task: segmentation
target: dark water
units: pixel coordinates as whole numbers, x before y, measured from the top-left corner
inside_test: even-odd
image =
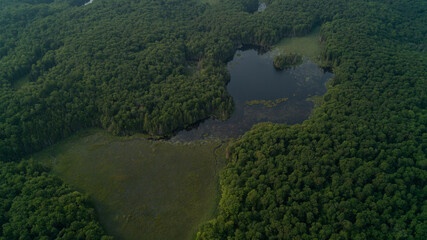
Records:
[[[172,140],[187,141],[208,138],[218,138],[237,137],[243,134],[251,128],[254,124],[262,122],[268,122],[292,124],[300,123],[308,118],[314,105],[308,98],[317,95],[323,95],[326,91],[325,83],[334,76],[331,72],[326,72],[313,62],[307,59],[299,66],[281,71],[277,71],[273,66],[273,57],[271,53],[259,54],[254,50],[247,50],[243,51],[239,50],[228,64],[228,69],[231,75],[231,80],[227,87],[228,92],[232,95],[235,105],[235,111],[229,119],[222,121],[211,119],[207,119],[191,130],[185,130],[178,133]],[[277,100],[275,99],[288,98],[288,100],[280,103],[276,106],[270,107],[260,104],[249,106],[246,101],[261,100]]]

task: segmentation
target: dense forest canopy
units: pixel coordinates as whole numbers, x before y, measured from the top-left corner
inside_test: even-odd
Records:
[[[3,10],[1,48],[3,53],[0,63],[0,78],[2,95],[1,110],[0,155],[2,159],[19,159],[23,154],[33,152],[53,143],[80,129],[93,126],[102,127],[116,134],[127,134],[137,131],[157,135],[168,135],[199,120],[212,116],[225,119],[233,110],[233,103],[225,87],[229,77],[225,69],[225,61],[232,57],[237,46],[244,44],[268,45],[278,41],[284,36],[306,33],[323,18],[332,18],[323,15],[316,9],[314,14],[307,8],[291,0],[292,5],[280,3],[271,6],[274,12],[252,13],[246,8],[255,1],[221,1],[217,4],[209,4],[198,1],[120,1],[104,0],[87,5],[71,7],[74,2],[54,1],[48,4],[32,4],[10,1]],[[197,66],[197,71],[189,71],[189,66]],[[293,8],[282,14],[278,9]]]
[[[267,124],[257,126],[233,146],[231,160],[221,177],[222,198],[218,217],[202,226],[198,238],[203,239],[330,239],[425,239],[427,235],[426,176],[426,68],[427,4],[421,0],[400,1],[324,0],[268,0],[265,11],[257,12],[258,0],[226,0],[210,1],[188,0],[99,0],[85,6],[82,0],[1,0],[0,14],[0,160],[2,185],[0,227],[0,238],[13,239],[18,238],[17,226],[26,226],[28,238],[80,235],[81,239],[104,235],[84,197],[74,192],[45,170],[20,159],[82,129],[95,126],[106,129],[115,134],[147,133],[153,135],[168,136],[178,130],[210,116],[225,118],[233,111],[233,102],[225,87],[230,78],[224,66],[239,46],[247,44],[267,47],[284,37],[307,34],[314,26],[321,25],[321,35],[324,46],[321,57],[334,71],[335,77],[327,93],[309,121],[292,127]],[[71,212],[83,211],[76,215],[61,212],[62,204],[69,206]],[[60,205],[56,207],[43,205],[51,202]]]
[[[254,128],[232,147],[232,158],[221,176],[222,195],[219,216],[204,225],[198,235],[197,239],[423,239],[427,238],[426,171],[426,97],[427,81],[425,72],[427,68],[425,48],[426,26],[421,26],[426,19],[426,4],[419,2],[403,3],[394,0],[387,3],[350,1],[332,20],[322,24],[321,35],[325,45],[322,58],[332,62],[335,77],[320,107],[316,109],[311,119],[303,124],[290,127],[282,125],[260,124]]]
[[[60,179],[50,174],[37,163],[30,161],[22,161],[19,163],[2,163],[0,167],[0,213],[0,239],[89,239],[100,239],[107,240],[112,238],[106,235],[96,218],[95,211],[91,208],[87,197],[65,185]]]

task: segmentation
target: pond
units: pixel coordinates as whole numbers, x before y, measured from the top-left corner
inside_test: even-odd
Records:
[[[318,96],[323,95],[326,91],[325,83],[334,76],[331,72],[326,72],[311,60],[309,56],[305,56],[302,64],[298,66],[279,71],[274,68],[273,63],[273,57],[281,51],[277,49],[262,54],[252,48],[248,50],[238,50],[233,59],[227,66],[231,76],[231,80],[227,87],[228,92],[232,95],[235,105],[235,110],[231,117],[225,121],[221,121],[213,119],[207,119],[192,129],[179,132],[172,140],[181,141],[188,141],[206,138],[218,138],[237,137],[243,134],[251,128],[254,124],[262,122],[267,122],[293,124],[301,123],[308,118],[314,105],[309,99],[314,96]]]

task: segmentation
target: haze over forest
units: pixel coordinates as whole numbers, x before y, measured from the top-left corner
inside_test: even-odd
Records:
[[[0,239],[285,239],[427,239],[427,109],[427,53],[427,2],[422,0],[347,0],[0,0]]]

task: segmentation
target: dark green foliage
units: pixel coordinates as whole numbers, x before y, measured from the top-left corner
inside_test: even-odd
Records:
[[[255,10],[256,12],[259,6],[259,1],[257,0],[242,0],[242,4],[243,4],[246,10],[247,11],[251,13],[255,12]]]
[[[49,174],[39,165],[35,164],[31,161],[22,161],[18,164],[14,163],[0,163],[0,239],[102,239],[106,240],[111,238],[106,235],[96,219],[94,210],[89,207],[87,197],[71,189],[67,186],[63,184],[61,180]]]
[[[296,66],[302,64],[303,60],[302,56],[298,55],[294,53],[289,53],[285,54],[281,54],[277,56],[274,57],[273,64],[276,69],[281,70],[294,66]]]
[[[94,126],[105,128],[116,134],[128,134],[138,131],[156,135],[168,136],[175,131],[210,116],[225,118],[233,111],[233,103],[225,87],[229,79],[225,62],[232,57],[237,47],[243,44],[254,44],[266,46],[277,41],[284,36],[305,33],[313,27],[314,20],[304,6],[295,7],[293,14],[275,16],[256,13],[256,1],[226,1],[210,6],[197,0],[162,0],[123,1],[109,0],[95,1],[90,5],[82,6],[83,1],[72,0],[46,1],[26,1],[4,0],[0,12],[0,157],[3,162],[19,160],[22,156],[39,150],[81,129]],[[89,232],[87,228],[95,224],[80,224],[79,216],[62,212],[61,193],[62,185],[57,182],[46,193],[44,184],[29,185],[28,192],[22,193],[23,185],[7,197],[1,214],[3,229],[8,238],[46,236],[50,238],[67,233],[76,237]],[[22,172],[4,177],[5,181],[20,178],[29,184],[33,182]],[[65,192],[65,198],[75,202],[69,204],[71,209],[83,207],[84,203],[73,199],[69,192]],[[45,174],[39,179],[50,182],[52,177]],[[16,230],[19,225],[26,226],[27,230],[20,232]],[[42,193],[43,198],[35,199],[36,192]],[[34,200],[41,204],[34,207]],[[263,21],[268,28],[258,23]],[[41,225],[32,225],[37,220]]]
[[[309,31],[317,21],[318,10],[292,3],[292,11],[282,15],[276,10],[290,6],[272,2],[270,10],[261,13],[248,13],[256,1],[223,1],[219,4],[208,5],[195,0],[178,1],[174,0],[160,1],[149,0],[139,1],[122,1],[104,0],[85,6],[72,6],[74,1],[57,1],[47,4],[25,4],[21,2],[6,1],[4,9],[0,10],[1,28],[0,50],[3,54],[0,60],[0,160],[16,160],[24,155],[41,149],[81,129],[89,127],[101,127],[115,134],[127,134],[142,132],[154,135],[167,136],[202,119],[212,116],[225,119],[233,110],[233,102],[226,90],[226,83],[230,80],[224,63],[232,57],[236,48],[242,44],[268,45],[276,42],[286,35],[302,34]]]
[[[324,47],[321,58],[334,69],[335,77],[327,93],[309,121],[292,127],[265,124],[257,126],[232,148],[232,161],[221,176],[222,196],[219,216],[202,227],[198,237],[206,239],[426,239],[426,127],[426,71],[425,37],[427,32],[425,3],[421,0],[402,1],[322,0],[268,0],[265,12],[255,12],[255,1],[225,0],[211,5],[194,0],[102,0],[83,7],[80,1],[21,1],[3,0],[0,13],[0,158],[2,162],[18,160],[24,155],[41,149],[81,129],[94,126],[102,127],[116,134],[128,134],[139,131],[155,135],[168,136],[177,130],[210,116],[225,118],[234,110],[232,100],[225,89],[229,78],[224,65],[240,45],[250,44],[267,47],[284,37],[304,34],[322,23],[321,34]],[[22,164],[2,164],[2,192],[1,214],[2,232],[7,240],[22,235],[30,238],[72,235],[91,238],[93,233],[99,237],[102,233],[83,197],[71,191],[56,179],[38,170],[24,170]],[[74,211],[65,213],[65,204]],[[17,232],[18,226],[26,226],[24,230]],[[82,214],[72,215],[81,210]]]
[[[331,20],[323,24],[321,32],[325,46],[322,57],[332,64],[335,76],[327,93],[311,118],[302,125],[289,126],[269,124],[258,124],[232,147],[230,162],[221,175],[221,189],[220,212],[218,216],[201,227],[197,239],[427,239],[427,208],[426,199],[427,172],[426,157],[427,83],[426,78],[427,60],[420,35],[425,35],[426,6],[421,0],[402,5],[397,1],[382,2],[350,1]],[[315,1],[303,1],[308,4]]]
[[[94,126],[105,128],[116,134],[129,134],[137,131],[166,136],[179,129],[211,116],[224,119],[233,111],[233,103],[225,87],[229,79],[225,66],[240,44],[255,44],[263,46],[276,42],[284,36],[304,33],[310,30],[314,22],[305,6],[296,7],[293,14],[274,17],[255,13],[257,1],[226,1],[210,6],[197,0],[163,0],[121,1],[111,0],[95,1],[90,5],[82,6],[83,1],[72,0],[46,1],[21,1],[3,0],[0,13],[0,158],[2,162],[16,161],[25,155],[39,150],[81,129]],[[81,217],[63,212],[61,199],[72,209],[88,209],[81,197],[62,190],[64,186],[45,173],[32,180],[22,171],[3,177],[6,182],[18,178],[24,181],[19,187],[13,187],[16,191],[4,198],[2,213],[2,230],[8,240],[20,236],[30,238],[64,236],[75,238],[93,231],[99,233],[96,223],[81,224]],[[16,229],[19,225],[28,228],[19,233]],[[53,183],[48,187],[36,181]],[[93,216],[85,214],[87,222]],[[23,193],[24,182],[29,185]],[[37,198],[37,193],[43,194],[42,198]],[[263,21],[268,28],[258,23]],[[40,225],[33,225],[36,220]]]

